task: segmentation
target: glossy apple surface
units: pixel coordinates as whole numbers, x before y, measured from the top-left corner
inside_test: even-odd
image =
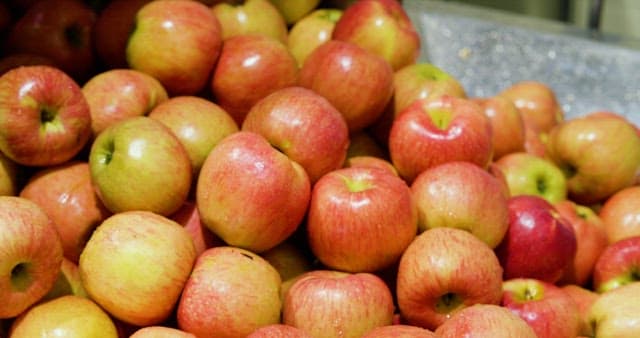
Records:
[[[311,336],[304,331],[300,329],[290,325],[282,324],[272,324],[260,328],[247,335],[246,338],[270,338],[274,337],[283,338],[311,338]]]
[[[163,326],[149,326],[138,329],[128,338],[197,338],[194,334],[189,333],[175,328]]]
[[[592,325],[594,337],[614,338],[631,338],[640,336],[640,323],[637,314],[640,313],[640,282],[634,282],[602,294],[598,298],[591,307],[589,313],[589,321]]]
[[[482,108],[485,115],[487,115],[491,121],[493,133],[493,145],[494,151],[493,158],[498,159],[505,155],[510,153],[524,151],[525,137],[525,125],[520,112],[513,102],[506,98],[501,96],[494,96],[483,98],[473,98]]]
[[[210,8],[220,23],[223,39],[226,40],[234,36],[243,35],[261,35],[270,37],[279,41],[284,44],[287,40],[288,32],[287,24],[283,15],[271,1],[267,0],[246,0],[242,1],[221,1]]]
[[[464,309],[454,315],[439,327],[435,330],[437,336],[443,338],[476,337],[509,338],[515,337],[524,338],[536,338],[537,336],[531,327],[522,319],[506,308],[501,306],[488,304],[477,304]]]
[[[604,223],[605,229],[610,244],[626,238],[640,235],[640,211],[638,207],[640,200],[640,186],[636,185],[623,189],[617,192],[605,201],[598,213]]]
[[[342,10],[334,8],[318,8],[313,11],[299,20],[290,28],[287,41],[287,46],[291,53],[295,58],[300,68],[308,56],[315,48],[331,39],[332,33],[336,23],[342,15]]]
[[[640,281],[640,275],[638,272],[640,269],[640,236],[634,236],[620,240],[607,246],[599,256],[595,264],[593,272],[593,289],[601,293],[615,289],[627,284]]]
[[[536,81],[521,81],[513,84],[501,91],[498,96],[504,97],[512,101],[519,110],[525,124],[529,125],[539,132],[548,132],[556,125],[564,120],[564,113],[558,101],[554,91],[550,86],[542,82]]]

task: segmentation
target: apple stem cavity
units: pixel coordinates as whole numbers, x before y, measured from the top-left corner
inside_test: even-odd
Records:
[[[449,126],[452,120],[452,116],[450,112],[446,110],[438,109],[430,109],[427,113],[431,119],[434,125],[441,130],[446,130]]]
[[[78,25],[71,25],[64,30],[64,34],[66,41],[68,41],[70,46],[74,48],[80,48],[84,47],[82,30],[82,27]]]
[[[18,291],[23,292],[32,284],[32,277],[29,271],[29,263],[18,263],[12,268],[11,273],[11,284],[13,288]]]
[[[371,182],[367,180],[363,179],[352,179],[348,177],[343,176],[342,178],[347,187],[350,192],[354,192],[355,193],[365,191],[371,188],[372,186]]]
[[[463,305],[463,302],[459,295],[449,292],[440,297],[437,301],[435,305],[436,311],[439,313],[450,314],[456,309]]]
[[[570,164],[563,164],[565,165],[561,165],[560,168],[564,174],[566,178],[570,179],[571,178],[577,174],[577,169],[574,165]]]
[[[545,178],[539,177],[536,181],[536,187],[538,192],[542,194],[544,194],[545,193],[547,189],[547,185],[544,179]]]

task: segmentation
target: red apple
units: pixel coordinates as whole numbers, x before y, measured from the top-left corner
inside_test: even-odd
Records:
[[[306,227],[310,247],[315,256],[326,266],[333,269],[351,272],[374,272],[388,267],[397,262],[404,251],[416,236],[418,214],[412,199],[410,189],[403,180],[387,171],[374,168],[355,167],[336,170],[326,174],[313,186]]]
[[[0,58],[0,75],[1,75],[14,68],[22,66],[45,65],[49,66],[56,67],[56,64],[49,58],[45,56],[39,54],[31,53],[13,53],[11,54],[5,55]]]
[[[393,325],[390,325],[378,327],[371,330],[361,337],[363,338],[435,338],[439,337],[432,331],[419,327],[410,325],[402,324],[397,324]]]
[[[553,284],[530,278],[516,278],[503,281],[503,295],[501,304],[527,322],[533,329],[539,338],[575,338],[579,333],[580,319],[577,305],[573,299],[559,287]]]
[[[138,329],[128,338],[198,338],[193,334],[189,333],[175,328],[164,326],[149,326]]]
[[[502,293],[503,271],[494,252],[487,244],[468,232],[460,229],[442,227],[428,230],[420,234],[409,246],[402,255],[398,268],[396,294],[401,316],[410,324],[434,330],[460,311],[474,304],[499,304]]]
[[[320,45],[330,40],[336,23],[342,15],[343,11],[335,8],[318,8],[301,18],[294,24],[290,28],[287,41],[287,45],[291,53],[295,58],[301,68],[308,55]]]
[[[274,38],[261,35],[251,35],[247,34],[233,37],[226,40],[222,48],[217,64],[214,69],[210,84],[211,91],[217,103],[232,116],[238,125],[241,125],[246,115],[253,105],[266,96],[280,89],[295,85],[298,77],[298,67],[295,59],[284,44]]]
[[[244,248],[259,253],[274,247],[292,234],[300,224],[306,212],[311,190],[309,179],[303,168],[271,146],[265,138],[258,134],[246,131],[241,131],[228,136],[217,144],[209,154],[203,165],[197,182],[196,201],[202,222],[215,234],[230,245]]]
[[[13,17],[12,19],[13,14],[11,10],[5,2],[1,2],[3,3],[0,3],[0,34],[4,34],[7,29],[12,25],[12,23]]]
[[[504,279],[523,278],[532,278],[551,283],[557,282],[565,271],[573,262],[577,248],[576,235],[571,225],[563,218],[559,214],[551,204],[542,198],[534,195],[512,196],[508,201],[509,213],[509,227],[503,240],[495,250],[503,268],[504,268]]]
[[[379,56],[349,42],[331,40],[317,47],[306,59],[300,71],[299,84],[314,91],[323,96],[343,115],[351,132],[359,131],[369,126],[380,117],[393,94],[393,71],[389,63]]]
[[[438,337],[445,338],[458,338],[463,337],[486,338],[537,338],[536,334],[530,326],[522,319],[506,308],[501,306],[489,304],[477,304],[463,309],[456,313],[448,320],[438,327],[435,332]]]
[[[279,41],[284,44],[287,42],[288,28],[284,18],[282,14],[273,3],[268,0],[244,0],[240,1],[220,1],[219,3],[212,5],[211,10],[218,20],[221,26],[222,36],[224,40],[239,35],[258,35],[267,36]]]
[[[538,132],[534,127],[525,124],[524,132],[525,132],[524,150],[528,153],[543,158],[548,159],[547,152],[547,144],[546,146],[547,138],[547,134]]]
[[[449,227],[463,229],[476,236],[490,247],[495,248],[501,241],[507,231],[508,223],[508,217],[507,196],[504,195],[502,182],[486,170],[472,163],[454,161],[435,166],[422,172],[413,182],[411,186],[412,196],[417,206],[418,212],[418,224],[420,231],[441,227]]]
[[[311,338],[311,336],[304,331],[293,326],[284,324],[271,324],[260,328],[247,335],[246,338]]]
[[[285,295],[285,300],[282,311],[282,323],[301,329],[314,337],[359,337],[378,326],[390,325],[392,321],[394,306],[391,292],[385,283],[377,276],[369,273],[349,273],[330,270],[315,270],[306,273],[298,278]]]
[[[489,119],[477,104],[469,100],[445,95],[434,99],[421,99],[416,101],[400,113],[393,123],[389,137],[389,150],[392,162],[402,177],[409,182],[413,181],[422,171],[442,163],[454,161],[465,161],[473,163],[483,168],[487,168],[492,158],[493,149],[492,140],[492,131]]]
[[[253,252],[231,246],[222,246],[209,249],[200,255],[184,288],[177,310],[178,327],[199,337],[244,337],[260,327],[278,323],[280,319],[281,304],[279,292],[281,281],[278,272],[265,260]]]
[[[600,295],[592,305],[589,312],[589,321],[593,329],[593,337],[618,338],[635,338],[640,336],[640,321],[638,321],[638,313],[640,313],[640,282],[634,282],[604,293]]]
[[[127,43],[126,54],[129,67],[149,74],[159,80],[171,96],[180,95],[195,95],[205,88],[220,52],[222,41],[222,36],[220,24],[208,6],[196,1],[166,0],[148,2],[139,9],[136,15],[134,27]]]
[[[340,113],[323,97],[308,89],[296,86],[292,86],[275,91],[253,105],[243,121],[242,130],[254,132],[262,135],[276,148],[303,167],[307,173],[311,182],[315,182],[322,176],[331,171],[342,167],[346,157],[349,144],[349,133],[346,122]]]
[[[640,281],[640,236],[635,236],[622,239],[607,246],[598,258],[593,269],[593,289],[600,293],[609,291],[630,283]]]
[[[102,203],[96,194],[91,177],[89,165],[86,161],[73,160],[59,165],[44,168],[36,172],[29,180],[20,192],[20,196],[36,203],[45,211],[52,221],[60,237],[65,257],[76,263],[87,241],[96,227],[111,214]]]
[[[619,190],[607,199],[603,204],[598,214],[604,223],[605,229],[609,243],[614,243],[625,238],[632,237],[640,235],[640,210],[638,206],[640,202],[640,186],[636,185]]]
[[[90,107],[91,119],[91,127],[94,139],[101,132],[109,126],[130,117],[147,115],[155,106],[168,99],[168,94],[160,82],[151,76],[143,72],[130,69],[114,69],[99,73],[90,78],[82,87],[82,92]]]
[[[197,206],[195,202],[188,199],[177,211],[170,216],[170,218],[183,226],[191,236],[193,242],[198,256],[207,249],[218,246],[221,246],[225,244],[222,240],[213,234],[201,221]]]
[[[7,157],[20,164],[30,166],[45,166],[63,163],[79,153],[88,141],[91,133],[91,118],[88,104],[82,93],[81,89],[75,81],[59,69],[48,66],[26,66],[11,70],[0,77],[0,131],[0,149]]]
[[[531,126],[539,132],[548,132],[556,125],[564,120],[564,113],[556,97],[554,90],[547,84],[537,81],[521,81],[515,83],[501,91],[498,95],[506,98],[512,101],[519,110],[525,124]]]
[[[519,110],[512,101],[502,96],[493,96],[485,98],[473,98],[483,109],[484,114],[488,116],[491,122],[493,133],[493,147],[494,151],[493,158],[498,159],[505,155],[510,153],[524,151],[525,149],[525,126]]]
[[[582,336],[589,337],[593,336],[591,324],[588,317],[591,306],[598,298],[599,294],[591,290],[581,286],[573,284],[568,284],[561,287],[564,292],[566,293],[573,299],[577,306],[580,320],[579,333]]]
[[[0,302],[0,318],[11,318],[20,314],[43,297],[54,284],[60,271],[63,258],[62,247],[59,238],[51,221],[44,211],[35,203],[23,198],[11,196],[0,196],[0,249],[0,283],[0,298],[4,301]]]
[[[87,243],[80,257],[79,268],[84,287],[91,298],[111,315],[126,323],[138,326],[147,326],[159,324],[169,318],[189,277],[196,258],[196,252],[190,236],[181,225],[163,216],[147,211],[123,211],[107,218],[96,230]]]
[[[393,69],[397,70],[416,61],[420,52],[420,39],[419,34],[400,2],[393,0],[362,0],[354,3],[346,8],[341,18],[336,24],[333,33],[333,39],[350,42],[360,46],[371,52],[380,56],[389,62]]]
[[[42,55],[49,58],[65,72],[70,76],[79,81],[84,81],[94,70],[95,59],[93,45],[93,29],[97,16],[95,11],[81,0],[51,0],[49,1],[39,1],[30,6],[24,15],[14,23],[7,37],[6,45],[8,50],[15,53],[32,53]]]
[[[354,156],[347,159],[344,164],[345,168],[355,167],[376,168],[388,171],[390,173],[396,176],[399,176],[397,171],[391,162],[382,158],[374,156],[366,156]]]

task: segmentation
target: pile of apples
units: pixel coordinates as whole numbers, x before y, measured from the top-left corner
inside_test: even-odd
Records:
[[[379,337],[640,337],[640,129],[623,115],[608,111],[582,112],[579,117],[566,118],[550,84],[530,80],[512,83],[491,97],[468,97],[462,85],[443,69],[420,59],[421,37],[399,1],[393,0],[328,1],[310,0],[253,0],[239,1],[133,0],[92,1],[72,0],[11,0],[0,3],[0,222],[0,337]]]

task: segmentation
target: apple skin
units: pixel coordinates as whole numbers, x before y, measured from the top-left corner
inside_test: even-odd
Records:
[[[51,66],[56,67],[55,62],[49,58],[45,56],[33,53],[12,53],[0,57],[0,75],[1,75],[14,68],[22,66],[43,65]]]
[[[554,162],[537,156],[524,151],[519,151],[507,154],[494,161],[494,164],[500,168],[506,179],[511,196],[528,195],[535,195],[543,198],[553,204],[561,201],[566,200],[568,192],[567,183],[563,172]]]
[[[182,225],[190,235],[194,244],[198,256],[206,250],[213,247],[226,245],[223,241],[212,233],[201,221],[199,213],[195,201],[188,199],[176,212],[169,216],[169,218]]]
[[[303,0],[305,1],[297,0],[269,0],[280,12],[288,25],[293,25],[316,9],[316,7],[320,4],[320,0]]]
[[[342,167],[346,157],[350,141],[348,127],[341,113],[323,97],[308,89],[297,86],[292,86],[275,91],[259,101],[249,110],[240,129],[261,134],[277,149],[302,166],[308,174],[310,180],[313,184],[324,175],[331,171]]]
[[[210,88],[215,102],[231,115],[240,127],[246,115],[253,105],[266,96],[280,89],[296,85],[298,77],[298,67],[295,59],[284,44],[274,38],[261,35],[239,35],[225,40],[223,45],[210,82]]]
[[[114,213],[132,210],[146,210],[167,216],[178,210],[187,199],[192,183],[192,173],[191,162],[185,149],[170,129],[157,120],[144,116],[127,118],[109,127],[99,134],[92,144],[89,156],[89,162],[92,180],[99,197],[109,211]]]
[[[143,72],[131,69],[112,69],[97,74],[90,78],[82,87],[82,92],[90,107],[92,135],[94,139],[101,132],[109,126],[130,117],[147,115],[155,106],[168,99],[168,94],[160,82],[153,77]]]
[[[599,293],[603,293],[620,287],[627,284],[640,281],[640,275],[638,272],[640,269],[640,236],[634,236],[620,240],[607,246],[598,258],[593,269],[593,289]]]
[[[193,177],[197,177],[204,161],[213,147],[225,137],[238,131],[239,127],[230,115],[218,105],[208,100],[195,96],[174,96],[166,101],[162,102],[152,109],[148,116],[161,122],[173,132],[187,151],[191,164]]]
[[[46,167],[36,172],[29,180],[19,193],[20,197],[26,198],[36,203],[45,211],[52,221],[60,237],[65,257],[76,263],[87,241],[96,227],[111,214],[96,195],[92,182],[89,165],[86,161],[72,160],[59,165]]]
[[[234,36],[243,35],[256,35],[267,36],[286,44],[287,40],[288,32],[287,24],[282,14],[273,3],[268,0],[246,0],[233,2],[222,1],[212,6],[211,10],[220,23],[223,40],[226,40]]]
[[[210,8],[198,1],[162,0],[149,2],[140,8],[136,15],[134,27],[126,46],[126,54],[129,68],[144,72],[158,79],[171,96],[182,95],[195,95],[205,88],[221,49],[222,43],[222,36],[220,24]]]
[[[107,313],[95,302],[87,298],[72,295],[68,295],[38,304],[21,314],[13,323],[10,332],[10,337],[17,338],[48,337],[58,336],[63,337],[106,338],[117,338],[118,334],[114,323]]]
[[[20,188],[18,180],[20,167],[17,163],[10,159],[0,151],[0,196],[14,196],[18,194]]]
[[[87,292],[92,299],[113,316],[124,322],[138,326],[147,326],[161,323],[170,316],[189,277],[196,258],[196,251],[191,237],[181,225],[163,216],[147,211],[124,211],[111,216],[101,223],[87,243],[80,257],[79,268],[82,281]]]
[[[591,323],[593,330],[593,337],[604,338],[634,338],[640,336],[640,323],[638,320],[638,313],[640,313],[640,282],[634,282],[601,294],[598,298],[592,305],[589,311],[589,323]]]
[[[525,124],[524,132],[525,132],[524,150],[528,153],[542,158],[549,159],[547,152],[547,134],[538,132],[533,126],[527,125]]]
[[[376,157],[380,159],[389,160],[389,156],[386,149],[386,145],[379,143],[373,135],[366,130],[361,130],[361,131],[350,133],[349,138],[350,138],[349,147],[347,151],[347,159],[358,156],[363,156]]]
[[[573,299],[577,306],[580,320],[579,335],[587,337],[592,337],[593,335],[592,328],[588,317],[591,306],[598,298],[599,294],[587,288],[574,284],[562,285],[561,289]]]
[[[536,334],[530,326],[522,319],[506,308],[501,306],[490,304],[476,304],[461,310],[440,326],[435,331],[437,337],[446,338],[472,337],[483,338],[510,338],[514,337],[523,338],[537,338]]]
[[[607,199],[603,204],[598,214],[604,223],[605,229],[609,243],[614,243],[618,241],[629,237],[640,236],[640,211],[638,208],[640,201],[640,186],[636,185],[619,190]]]
[[[197,183],[196,192],[196,201],[202,222],[215,234],[230,245],[244,248],[259,253],[274,247],[291,235],[298,227],[306,213],[311,193],[311,185],[304,169],[298,164],[271,146],[263,136],[249,131],[240,131],[225,138],[214,147],[203,164]]]
[[[178,327],[199,337],[244,337],[260,327],[278,323],[280,319],[281,303],[279,291],[281,280],[277,271],[265,260],[253,252],[239,248],[226,246],[209,249],[200,255],[184,288],[177,310]]]
[[[282,311],[282,323],[296,327],[315,337],[360,337],[365,333],[376,327],[392,324],[394,306],[391,292],[385,283],[376,275],[369,273],[350,273],[331,270],[315,270],[306,273],[298,278],[286,293]]]
[[[574,338],[578,335],[580,327],[580,320],[578,307],[574,300],[559,287],[553,284],[530,278],[516,278],[503,281],[503,295],[501,304],[519,316],[531,326],[539,338]]]
[[[409,64],[415,63],[420,53],[420,38],[418,32],[399,1],[393,0],[362,0],[354,3],[346,8],[342,16],[335,26],[332,39],[350,42],[360,46],[369,51],[384,58],[391,65],[393,69],[397,70]]]
[[[402,316],[409,324],[434,330],[460,311],[474,304],[499,304],[502,294],[503,270],[493,250],[475,236],[461,229],[442,227],[428,230],[420,234],[409,246],[402,255],[398,268],[396,292],[398,305]]]
[[[198,338],[193,334],[189,333],[175,328],[163,326],[149,326],[138,329],[128,338]]]
[[[363,156],[354,156],[349,158],[348,157],[343,166],[346,168],[355,167],[376,168],[384,170],[396,176],[400,176],[392,163],[387,160],[374,156]]]
[[[366,128],[378,119],[391,99],[393,92],[393,71],[389,63],[379,56],[349,42],[330,40],[320,45],[309,54],[300,70],[298,85],[312,90],[326,98],[344,117],[351,133],[355,132]]]
[[[292,25],[288,33],[287,46],[293,56],[296,60],[299,67],[301,67],[308,56],[315,48],[331,39],[332,33],[336,23],[342,15],[343,11],[336,8],[318,8],[301,18]]]
[[[54,284],[45,295],[41,298],[39,302],[46,301],[68,295],[73,295],[88,298],[88,295],[84,287],[80,276],[78,264],[66,258],[63,258],[59,274]]]
[[[432,331],[419,327],[410,325],[402,324],[393,324],[395,325],[390,325],[378,327],[371,330],[362,336],[362,338],[435,338],[439,337]]]
[[[468,162],[453,161],[438,165],[424,171],[414,180],[411,186],[412,197],[418,208],[418,226],[420,231],[441,227],[451,227],[466,230],[487,244],[490,248],[494,248],[501,242],[507,231],[508,223],[508,208],[507,203],[508,197],[504,194],[502,182],[486,170]]]
[[[400,113],[394,121],[390,131],[388,146],[392,162],[402,177],[409,182],[413,181],[422,171],[442,163],[454,161],[465,161],[473,163],[483,168],[487,168],[492,159],[493,148],[492,143],[492,131],[489,118],[484,115],[477,104],[467,99],[445,95],[432,99],[421,99],[417,100]]]
[[[313,337],[302,330],[290,325],[282,324],[272,324],[259,328],[245,337],[248,338],[311,338]]]
[[[11,318],[18,315],[42,298],[54,284],[60,271],[63,258],[63,252],[59,237],[50,219],[42,209],[35,203],[24,198],[12,196],[0,196],[0,245],[3,249],[0,253],[0,296],[3,300],[0,304],[0,318]]]
[[[518,109],[525,124],[529,125],[539,132],[548,132],[556,125],[564,120],[564,113],[560,105],[552,88],[543,82],[535,81],[521,81],[515,83],[501,91],[498,95],[508,99],[513,102]]]
[[[498,159],[505,155],[510,153],[524,151],[525,137],[525,125],[519,110],[511,100],[501,96],[493,96],[484,98],[472,98],[472,100],[480,105],[483,109],[484,114],[488,116],[491,122],[493,133],[493,147],[494,151],[493,158]]]
[[[504,279],[523,278],[532,278],[554,284],[559,280],[564,272],[573,262],[577,248],[576,236],[571,225],[563,218],[559,214],[551,204],[539,196],[531,195],[512,196],[508,201],[509,213],[509,226],[503,241],[494,249],[504,270]]]
[[[0,149],[7,157],[20,164],[28,166],[47,166],[63,163],[78,154],[88,141],[91,133],[91,118],[88,104],[76,82],[61,70],[48,66],[26,66],[10,70],[0,77]]]
[[[273,248],[261,253],[261,257],[262,257],[277,270],[283,283],[290,281],[308,271],[312,270],[314,266],[314,263],[310,254],[307,248],[292,240],[288,240],[279,244]]]
[[[95,57],[93,46],[93,29],[97,16],[96,12],[84,2],[79,0],[52,0],[48,1],[38,1],[28,8],[24,15],[17,19],[8,33],[5,44],[8,51],[15,53],[32,53],[48,57],[62,70],[77,81],[82,82],[94,71]]]
[[[548,133],[547,150],[548,155],[566,174],[570,199],[581,204],[588,205],[602,201],[618,191],[635,184],[640,166],[640,139],[633,125],[622,119],[605,115],[593,116],[586,115],[582,117],[570,119],[558,125]]]
[[[388,267],[397,262],[404,251],[416,236],[417,230],[417,210],[412,200],[411,190],[403,180],[387,171],[374,168],[344,168],[325,174],[313,187],[307,218],[306,228],[309,246],[316,257],[326,266],[333,269],[349,272],[374,272]]]
[[[554,204],[555,208],[561,217],[565,219],[572,227],[576,236],[576,253],[573,261],[565,271],[562,277],[558,282],[562,285],[567,284],[576,284],[582,286],[586,286],[590,282],[595,264],[598,258],[607,246],[608,242],[603,222],[597,214],[589,207],[577,204],[569,200],[564,200]]]

